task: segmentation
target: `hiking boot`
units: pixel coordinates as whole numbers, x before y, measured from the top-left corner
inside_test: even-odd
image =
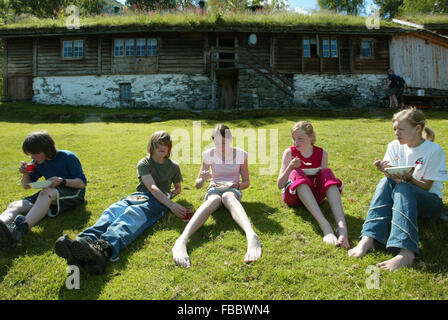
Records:
[[[55,243],[54,250],[57,255],[62,258],[66,260],[68,265],[75,265],[79,266],[83,264],[82,263],[74,257],[71,251],[71,247],[73,242],[67,235],[65,235],[58,238]]]
[[[85,263],[86,269],[89,273],[96,274],[104,274],[106,266],[107,260],[110,256],[112,249],[110,245],[107,241],[101,240],[96,240],[94,241],[88,238],[76,237],[73,241],[71,247],[71,252],[77,260]]]
[[[0,249],[14,249],[18,243],[28,231],[29,227],[25,221],[26,217],[22,215],[18,215],[11,224],[7,225],[4,222],[0,221]]]

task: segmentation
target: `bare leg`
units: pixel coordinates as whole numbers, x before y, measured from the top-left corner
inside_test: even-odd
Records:
[[[31,209],[32,205],[26,201],[22,200],[12,202],[8,207],[0,216],[0,220],[6,224],[12,223],[17,215],[26,213]]]
[[[342,204],[340,193],[337,186],[334,185],[328,188],[326,193],[328,201],[334,215],[335,220],[337,225],[336,231],[338,238],[338,244],[345,248],[349,248],[350,246],[348,238],[348,234],[347,227],[344,215]]]
[[[188,223],[180,237],[176,240],[175,244],[172,249],[173,257],[175,263],[181,266],[189,268],[191,265],[190,259],[186,248],[188,241],[193,234],[203,225],[212,213],[218,209],[221,205],[222,201],[220,196],[216,195],[210,195],[208,199],[200,206],[191,219]]]
[[[348,251],[348,255],[351,257],[355,257],[358,258],[363,256],[369,251],[374,249],[374,239],[370,237],[364,236],[362,238],[356,247]]]
[[[402,267],[404,267],[412,265],[415,255],[412,251],[405,249],[401,249],[400,251],[395,257],[391,259],[377,264],[377,266],[383,269],[392,271],[396,271]]]
[[[328,244],[331,244],[337,246],[338,244],[338,240],[334,234],[331,226],[324,216],[311,190],[308,185],[302,184],[296,189],[300,200],[317,221],[320,227],[324,234],[323,241]]]
[[[28,225],[30,230],[34,226],[46,216],[48,212],[50,205],[56,201],[57,195],[57,190],[53,188],[46,188],[41,191],[37,199],[33,206],[31,208],[26,216],[26,220],[25,221]]]
[[[260,258],[262,254],[262,248],[261,244],[257,235],[253,229],[245,210],[241,204],[236,197],[234,193],[230,192],[224,193],[222,198],[224,206],[229,210],[235,222],[242,228],[246,235],[247,241],[247,251],[244,260],[245,263],[254,262]]]
[[[394,95],[393,94],[392,99],[394,107],[398,108],[399,107],[398,104],[397,97]]]

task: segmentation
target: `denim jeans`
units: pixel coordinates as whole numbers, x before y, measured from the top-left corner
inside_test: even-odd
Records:
[[[419,245],[417,217],[439,217],[442,210],[442,200],[436,194],[428,192],[412,184],[404,182],[400,183],[396,183],[393,179],[387,178],[383,178],[379,182],[371,202],[363,228],[360,236],[367,236],[373,238],[379,242],[386,245],[386,248],[398,248],[410,250],[417,254],[419,253]]]
[[[124,198],[113,204],[103,212],[101,216],[93,226],[83,231],[79,236],[89,238],[92,240],[106,240],[112,247],[111,261],[117,260],[119,252],[130,244],[149,227],[161,218],[167,212],[167,207],[162,204],[150,193],[146,193],[136,192],[129,196]],[[146,199],[137,201],[130,200],[130,196],[145,196]]]

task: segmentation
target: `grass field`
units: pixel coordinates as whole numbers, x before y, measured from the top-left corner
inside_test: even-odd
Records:
[[[381,177],[371,164],[376,157],[383,157],[388,142],[394,139],[391,121],[392,113],[383,110],[327,112],[300,110],[291,112],[265,111],[265,117],[247,111],[240,120],[235,114],[197,114],[166,112],[134,110],[101,110],[84,108],[50,107],[31,104],[1,104],[0,109],[0,151],[2,184],[0,188],[0,213],[12,201],[32,194],[32,190],[23,190],[20,185],[19,162],[28,158],[20,151],[24,137],[32,131],[47,130],[54,138],[59,148],[74,151],[81,160],[88,180],[87,195],[88,203],[56,218],[46,218],[26,236],[18,248],[11,252],[0,252],[0,299],[284,299],[448,299],[448,224],[435,221],[419,221],[422,252],[413,266],[394,273],[381,271],[379,275],[379,289],[369,289],[366,284],[369,279],[368,267],[394,256],[385,250],[378,250],[361,259],[348,258],[346,250],[323,245],[320,228],[305,209],[290,209],[282,203],[276,180],[283,150],[291,144],[289,132],[292,125],[300,119],[311,120],[317,133],[317,144],[329,153],[329,166],[344,183],[343,202],[352,247],[357,244],[368,206],[377,182]],[[249,265],[243,263],[246,246],[246,238],[225,209],[218,210],[193,237],[188,246],[193,268],[185,270],[172,262],[171,248],[186,224],[169,212],[120,254],[120,260],[109,264],[104,276],[90,276],[81,270],[80,290],[66,289],[67,264],[53,252],[54,241],[63,234],[73,237],[94,223],[109,205],[134,191],[137,184],[136,164],[146,153],[146,144],[153,131],[164,129],[171,133],[180,128],[189,132],[193,151],[193,121],[201,121],[201,135],[219,121],[228,124],[233,131],[255,129],[257,136],[257,153],[261,146],[260,138],[265,128],[269,154],[278,151],[275,162],[270,165],[277,171],[267,175],[259,171],[269,164],[250,164],[251,187],[244,191],[243,204],[263,244],[263,256],[257,263]],[[182,192],[176,202],[197,207],[202,203],[205,189],[197,190],[193,186],[200,164],[180,163],[184,179]],[[448,111],[428,111],[429,126],[435,130],[437,143],[448,151]],[[335,224],[326,201],[323,206],[330,223]],[[274,132],[278,132],[278,144],[268,147]],[[448,202],[448,192],[444,190],[445,209]],[[211,140],[202,139],[202,150]],[[157,114],[163,121],[150,122]],[[249,153],[259,163],[262,157]],[[252,148],[246,140],[245,150]],[[119,116],[129,112],[129,117]]]

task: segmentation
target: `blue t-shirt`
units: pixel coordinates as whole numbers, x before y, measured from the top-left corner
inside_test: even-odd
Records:
[[[30,174],[31,182],[35,182],[42,176],[48,179],[55,176],[60,177],[64,179],[73,179],[78,178],[82,180],[87,185],[87,181],[85,176],[80,162],[77,156],[73,152],[66,150],[58,150],[55,158],[51,160],[45,160],[42,164],[37,164],[34,170]]]

